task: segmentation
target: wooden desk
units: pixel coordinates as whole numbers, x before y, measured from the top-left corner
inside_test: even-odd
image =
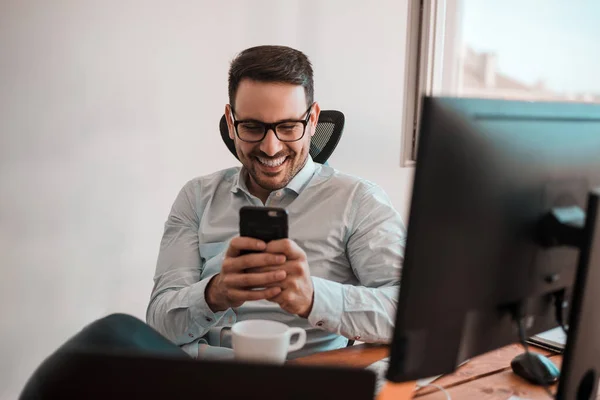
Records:
[[[434,383],[446,389],[454,400],[485,400],[500,399],[505,400],[513,396],[531,400],[542,399],[549,399],[542,387],[531,384],[511,372],[510,361],[517,355],[524,351],[520,345],[514,344],[474,358],[451,374],[439,378]],[[304,365],[334,365],[363,368],[378,360],[387,357],[389,351],[387,346],[382,346],[361,344],[347,348],[313,355],[290,361],[290,363]],[[446,400],[445,394],[433,387],[426,387],[413,392],[413,398],[421,400]],[[562,356],[531,346],[530,350],[546,355],[560,367]],[[387,384],[378,399],[383,400],[391,397],[386,395],[385,391],[395,384]],[[414,390],[414,384],[408,384],[408,391]],[[557,385],[552,385],[551,390],[555,393]],[[407,393],[407,386],[404,384],[403,393]],[[397,394],[393,397],[398,399]]]

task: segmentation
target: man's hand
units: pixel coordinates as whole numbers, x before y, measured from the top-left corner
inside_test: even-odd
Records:
[[[224,311],[231,307],[239,307],[246,301],[270,299],[281,294],[282,288],[277,285],[287,277],[286,269],[281,268],[287,259],[284,255],[265,252],[266,244],[262,241],[247,237],[237,237],[231,240],[224,259],[221,272],[212,278],[206,288],[205,297],[208,305],[213,312]],[[259,253],[240,255],[241,250],[264,251]],[[257,270],[257,272],[247,270],[252,268],[266,269],[263,271]],[[254,288],[263,288],[258,290],[251,290]]]
[[[287,261],[281,266],[276,268],[286,272],[286,278],[276,283],[271,284],[271,286],[281,288],[282,292],[269,300],[279,304],[281,308],[290,313],[299,315],[300,317],[307,318],[313,306],[314,289],[310,275],[309,267],[306,254],[295,242],[289,239],[282,239],[269,242],[266,247],[266,252],[272,254],[281,254],[285,255]],[[260,269],[266,271],[273,268]]]

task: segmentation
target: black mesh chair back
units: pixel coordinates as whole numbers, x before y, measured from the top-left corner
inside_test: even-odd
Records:
[[[331,155],[335,149],[341,137],[344,128],[345,118],[342,112],[334,110],[321,110],[314,136],[312,138],[309,152],[314,161],[318,163],[325,164],[327,160]],[[222,139],[225,143],[227,147],[234,156],[238,159],[233,140],[229,138],[229,133],[225,115],[222,115],[219,126]]]

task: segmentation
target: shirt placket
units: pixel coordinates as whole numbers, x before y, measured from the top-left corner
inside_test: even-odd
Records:
[[[273,192],[270,194],[266,205],[272,207],[278,207],[281,205],[282,201],[285,196],[284,195],[283,190],[277,190],[279,191]]]

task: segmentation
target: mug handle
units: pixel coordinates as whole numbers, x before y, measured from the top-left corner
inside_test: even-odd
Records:
[[[290,344],[288,351],[289,352],[295,351],[300,349],[305,345],[306,341],[306,332],[303,328],[299,328],[295,327],[293,328],[289,328],[288,333],[289,335],[288,338],[289,341],[294,334],[298,334],[299,335],[298,339],[294,344]]]

